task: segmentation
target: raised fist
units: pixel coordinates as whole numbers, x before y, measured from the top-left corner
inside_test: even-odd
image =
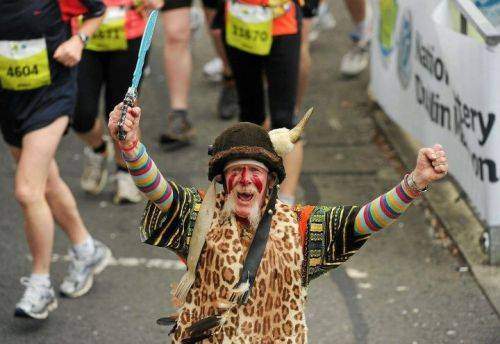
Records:
[[[423,148],[419,150],[417,160],[416,166],[412,173],[416,185],[419,189],[423,189],[428,186],[432,182],[441,179],[448,173],[448,163],[445,151],[441,145],[437,144],[430,148]]]

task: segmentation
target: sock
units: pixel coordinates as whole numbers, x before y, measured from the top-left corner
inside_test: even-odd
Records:
[[[93,152],[97,154],[104,154],[106,151],[106,142],[104,141],[103,140],[102,144],[95,148],[93,148]]]
[[[77,256],[77,258],[89,257],[93,254],[95,249],[94,242],[93,238],[89,235],[85,241],[79,244],[73,246],[73,248]]]
[[[118,164],[116,164],[116,171],[118,172],[122,172],[129,173],[129,171],[127,167],[126,166],[122,166]]]
[[[50,279],[50,275],[48,273],[46,274],[36,274],[32,273],[30,276],[30,281],[34,284],[39,286],[50,287],[51,285]]]
[[[351,37],[356,41],[362,41],[369,40],[370,38],[369,29],[368,31],[369,26],[367,20],[363,20],[355,25],[355,30],[351,33]]]
[[[288,205],[294,205],[295,203],[295,198],[294,196],[279,194],[278,198],[284,203]]]

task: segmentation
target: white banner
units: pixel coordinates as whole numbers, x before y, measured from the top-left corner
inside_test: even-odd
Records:
[[[450,10],[451,4],[446,0],[374,0],[374,33],[371,52],[371,83],[373,92],[379,104],[391,118],[426,146],[441,143],[447,152],[450,163],[450,171],[466,192],[479,215],[490,226],[500,226],[500,48],[491,49],[476,39],[461,34],[453,30],[455,17]]]

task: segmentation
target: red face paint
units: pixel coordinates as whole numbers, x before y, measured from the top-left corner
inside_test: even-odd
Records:
[[[263,177],[256,174],[255,173],[252,177],[252,181],[253,183],[256,187],[260,195],[263,189],[263,184],[261,178]]]
[[[245,186],[250,184],[254,184],[260,195],[264,188],[264,181],[267,177],[267,173],[261,171],[256,169],[252,171],[253,167],[251,166],[240,166],[240,167],[228,170],[226,174],[226,185],[228,193],[232,193],[231,192],[238,183]],[[252,175],[249,178],[249,173]]]

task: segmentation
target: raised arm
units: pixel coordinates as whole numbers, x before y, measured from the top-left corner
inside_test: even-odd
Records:
[[[145,147],[139,140],[139,126],[141,111],[139,107],[135,107],[128,110],[127,116],[124,127],[127,134],[124,141],[119,141],[119,145],[124,159],[131,175],[136,185],[141,192],[163,212],[167,212],[171,207],[173,200],[173,191],[171,185],[166,180],[158,169],[156,165],[147,152]],[[121,103],[111,112],[108,125],[110,133],[115,140],[117,136],[117,124],[120,118]]]
[[[441,145],[436,144],[433,148],[424,148],[419,151],[416,167],[410,174],[406,175],[402,182],[385,194],[380,196],[362,207],[355,219],[355,233],[359,235],[370,234],[388,226],[404,212],[411,204],[414,199],[419,197],[422,191],[424,191],[431,182],[443,178],[446,174],[448,170],[448,165],[446,155]]]

